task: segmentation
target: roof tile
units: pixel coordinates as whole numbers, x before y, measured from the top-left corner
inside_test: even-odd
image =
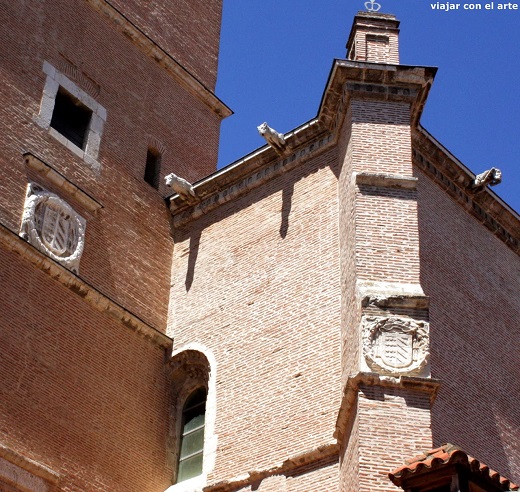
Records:
[[[461,449],[455,445],[449,443],[434,449],[410,459],[406,460],[406,464],[398,468],[388,475],[395,485],[400,486],[402,482],[413,475],[417,474],[426,473],[441,467],[458,463],[468,467],[473,473],[477,473],[484,478],[492,482],[504,491],[515,491],[519,489],[518,485],[511,482],[509,480],[476,459],[470,456]]]

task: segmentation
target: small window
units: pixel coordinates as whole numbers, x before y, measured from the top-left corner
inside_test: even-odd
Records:
[[[84,150],[92,115],[92,111],[71,95],[62,88],[60,88],[56,96],[54,109],[51,120],[50,126],[60,133],[78,147]]]
[[[147,152],[146,164],[145,168],[144,179],[150,185],[157,189],[159,188],[160,169],[161,159],[161,154],[156,150],[150,147]]]
[[[184,406],[182,414],[182,427],[178,467],[177,482],[181,482],[202,474],[203,466],[204,431],[207,393],[205,388],[200,388],[191,393]]]
[[[47,131],[53,137],[84,161],[94,172],[99,173],[102,165],[97,161],[99,153],[101,140],[107,118],[107,110],[74,82],[45,61],[43,65],[43,71],[47,76],[43,92],[39,113],[34,119],[36,124]]]

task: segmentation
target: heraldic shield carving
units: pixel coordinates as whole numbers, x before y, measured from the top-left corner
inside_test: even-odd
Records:
[[[34,183],[28,183],[27,192],[19,235],[39,250],[75,273],[78,273],[80,259],[83,251],[85,228],[86,223],[85,219],[75,212],[64,200]]]
[[[365,317],[363,324],[363,352],[366,362],[370,369],[379,373],[389,375],[416,375],[427,365],[429,356],[429,344],[428,323],[405,318],[393,317]]]

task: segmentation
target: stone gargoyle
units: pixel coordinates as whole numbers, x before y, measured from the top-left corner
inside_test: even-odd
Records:
[[[287,146],[287,143],[284,137],[284,135],[276,131],[267,124],[267,122],[263,122],[260,126],[257,127],[259,133],[275,151],[282,154],[285,150]]]
[[[195,191],[193,185],[185,179],[180,177],[173,173],[168,174],[170,175],[165,176],[165,182],[167,186],[171,188],[185,201],[189,203],[193,203],[197,200],[197,196]]]

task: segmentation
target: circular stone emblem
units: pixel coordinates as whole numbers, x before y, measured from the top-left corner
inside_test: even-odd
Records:
[[[83,251],[85,226],[86,221],[78,214],[61,198],[33,183],[29,183],[26,198],[20,231],[20,235],[39,250],[77,274],[79,266],[79,260]]]

